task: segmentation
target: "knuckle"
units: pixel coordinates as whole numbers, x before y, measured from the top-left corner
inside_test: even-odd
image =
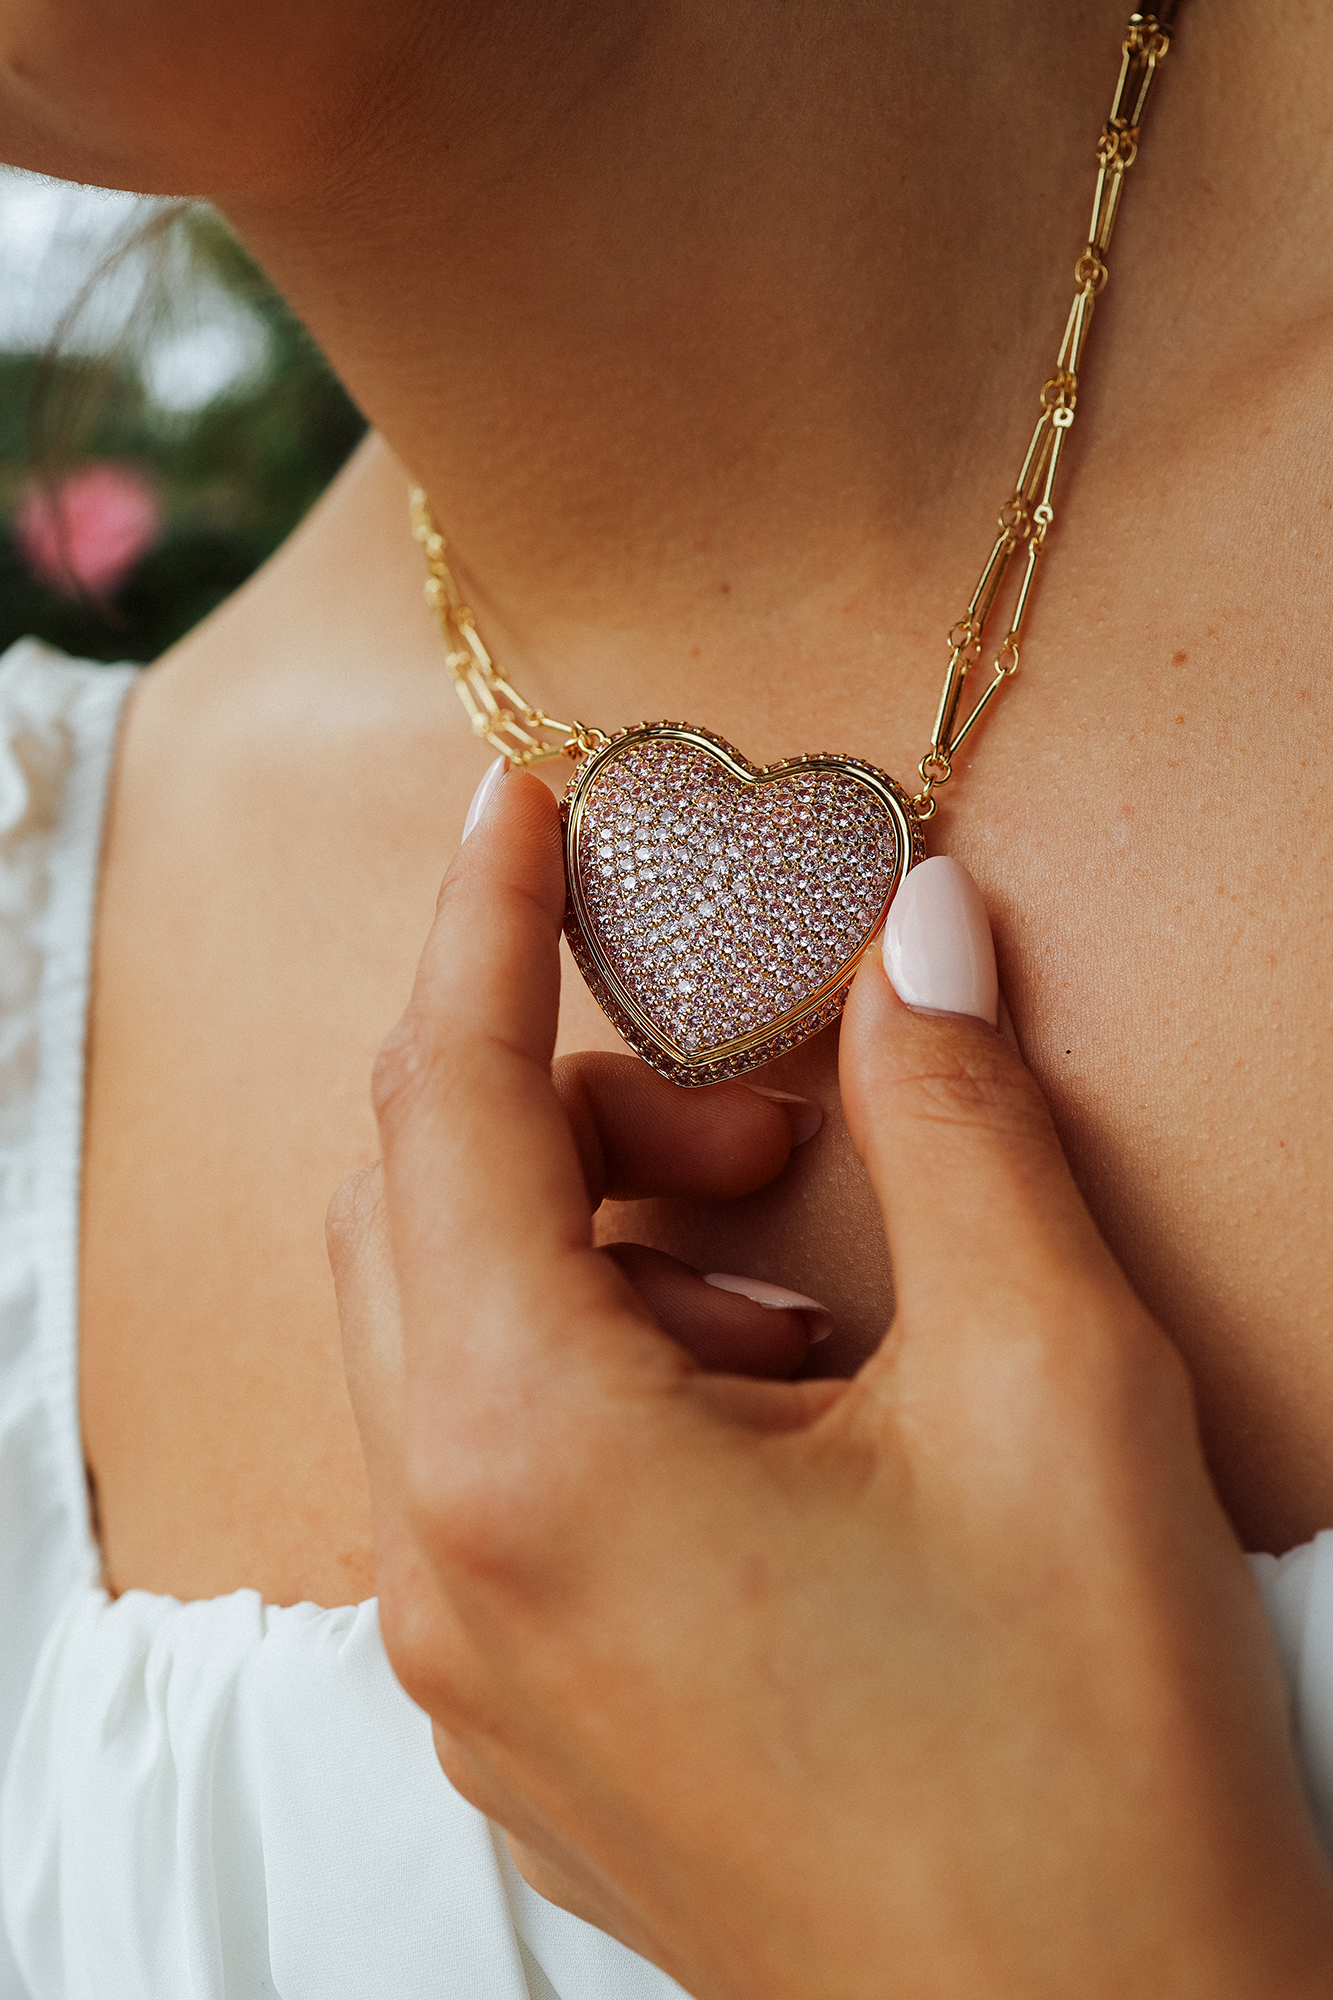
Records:
[[[372,1069],[372,1101],[377,1121],[383,1126],[393,1126],[410,1113],[435,1071],[438,1054],[438,1039],[431,1024],[410,1007],[385,1039],[378,1052]]]
[[[590,1053],[561,1058],[551,1066],[552,1083],[570,1126],[582,1165],[590,1207],[594,1210],[600,1206],[606,1192],[607,1174],[606,1153],[595,1107],[595,1097],[599,1087],[608,1076],[613,1083],[619,1073],[607,1066],[619,1063],[619,1058]]]
[[[907,1075],[900,1080],[899,1094],[907,1099],[907,1108],[917,1119],[963,1129],[983,1130],[1019,1140],[1052,1139],[1054,1131],[1041,1089],[1030,1072],[1004,1054],[972,1051],[951,1063]]]
[[[465,1383],[443,1423],[438,1408],[410,1409],[404,1426],[401,1457],[403,1509],[411,1535],[445,1588],[528,1612],[597,1569],[611,1529],[605,1496],[616,1491],[628,1509],[641,1471],[641,1454],[626,1443],[621,1405],[579,1393],[563,1398],[556,1384],[525,1408],[506,1396],[503,1423],[495,1422],[496,1402],[489,1396],[474,1402]]]
[[[379,1622],[382,1642],[397,1679],[413,1701],[458,1738],[466,1737],[476,1720],[475,1665],[457,1622],[426,1606],[423,1592],[409,1583],[397,1589],[387,1589],[381,1579],[379,1595]]]
[[[624,1058],[602,1051],[581,1051],[558,1057],[551,1065],[552,1080],[559,1094],[587,1094],[600,1086],[610,1088],[625,1081],[634,1066],[634,1058]]]
[[[437,894],[435,907],[437,919],[461,904],[466,907],[469,894],[466,865],[463,858],[465,850],[461,846],[443,875]]]
[[[383,1196],[383,1174],[381,1162],[376,1162],[348,1177],[335,1192],[326,1211],[325,1227],[328,1255],[335,1272],[355,1263],[370,1239],[378,1223]]]
[[[742,1085],[722,1085],[700,1095],[703,1101],[689,1107],[694,1119],[690,1136],[692,1169],[700,1194],[714,1199],[727,1199],[749,1193],[781,1171],[792,1151],[792,1128],[782,1108]]]
[[[531,1580],[549,1571],[562,1539],[547,1479],[531,1472],[531,1449],[498,1447],[493,1439],[479,1438],[471,1445],[456,1436],[452,1440],[424,1437],[416,1426],[410,1426],[405,1467],[405,1507],[411,1530],[444,1581],[507,1596],[522,1592]]]

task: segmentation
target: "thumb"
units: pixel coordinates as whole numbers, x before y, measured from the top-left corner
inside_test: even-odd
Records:
[[[1073,1181],[1040,1088],[1015,1049],[996,1031],[997,983],[989,923],[976,883],[956,861],[936,856],[909,872],[890,911],[882,950],[866,954],[846,1008],[840,1048],[841,1081],[848,1125],[882,1208],[901,1313],[930,1319],[946,1298],[956,1307],[970,1298],[988,1305],[1072,1278],[1096,1277],[1129,1289],[1102,1242]]]

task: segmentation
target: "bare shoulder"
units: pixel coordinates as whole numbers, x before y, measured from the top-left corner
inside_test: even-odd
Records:
[[[459,730],[425,616],[421,648],[399,607],[414,615],[420,598],[382,558],[398,532],[413,562],[395,469],[370,455],[248,589],[142,679],[126,726],[108,830],[96,942],[86,1146],[81,1314],[81,1400],[86,1451],[97,1483],[109,1582],[193,1597],[253,1586],[272,1601],[353,1602],[373,1589],[361,1455],[343,1382],[337,1321],[323,1244],[323,1212],[336,1186],[377,1152],[367,1084],[376,1046],[402,1005],[475,777],[473,744]]]

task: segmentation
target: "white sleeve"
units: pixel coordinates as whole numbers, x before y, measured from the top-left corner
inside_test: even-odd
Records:
[[[6,1927],[32,2000],[575,2000],[681,2000],[680,1988],[639,1957],[533,1894],[515,1873],[497,1831],[447,1784],[435,1757],[428,1721],[399,1688],[382,1649],[374,1602],[335,1610],[266,1607],[253,1591],[190,1604],[134,1591],[111,1603],[104,1591],[82,1583],[71,1593],[42,1650],[0,1799],[0,1860]],[[1327,1848],[1333,1854],[1333,1531],[1283,1558],[1251,1557],[1284,1660],[1304,1781]]]
[[[35,2000],[259,2000],[531,2000],[493,1828],[447,1784],[435,1756],[428,1720],[399,1689],[381,1647],[375,1606],[267,1608],[253,1591],[192,1604],[132,1591],[114,1602],[85,1584],[69,1597],[38,1664],[0,1803],[0,1854],[5,1916],[19,1966]],[[576,1938],[591,1980],[573,1994],[547,1979],[558,2000],[661,2000],[679,1990],[648,1964],[567,1914],[543,1905],[565,1939]]]
[[[1314,1540],[1280,1557],[1253,1554],[1250,1558],[1279,1647],[1291,1701],[1293,1735],[1304,1785],[1326,1853],[1333,1861],[1333,1531],[1323,1531]]]

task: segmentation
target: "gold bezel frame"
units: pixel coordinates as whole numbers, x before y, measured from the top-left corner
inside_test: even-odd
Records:
[[[840,1016],[855,969],[879,931],[905,873],[924,857],[924,834],[906,793],[889,775],[860,759],[832,754],[805,755],[760,768],[750,764],[730,743],[699,727],[684,723],[645,723],[618,732],[588,756],[575,773],[560,808],[564,825],[567,903],[564,929],[576,962],[593,995],[627,1044],[657,1071],[680,1086],[703,1086],[748,1072],[820,1031]],[[887,808],[897,833],[899,864],[891,886],[872,924],[852,953],[823,984],[800,1005],[750,1033],[692,1055],[678,1048],[648,1017],[607,960],[588,916],[577,848],[583,813],[598,773],[643,741],[677,740],[706,752],[734,779],[752,789],[803,773],[833,773],[856,780]]]

